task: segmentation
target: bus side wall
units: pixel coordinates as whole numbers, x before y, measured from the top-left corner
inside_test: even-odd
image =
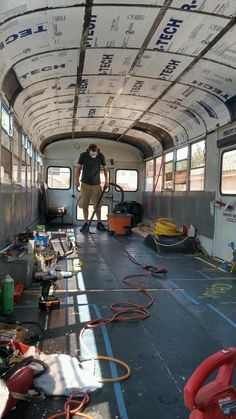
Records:
[[[39,189],[27,189],[13,185],[1,185],[0,187],[0,194],[1,198],[0,203],[1,223],[0,234],[0,250],[11,243],[14,239],[15,234],[24,231],[28,227],[32,228],[39,218],[40,208],[40,204]]]
[[[147,223],[152,225],[156,218],[172,218],[180,229],[183,224],[191,225],[195,226],[198,236],[204,244],[207,251],[211,256],[212,252],[214,233],[214,222],[215,224],[214,214],[211,210],[212,202],[215,201],[218,185],[218,181],[219,151],[216,144],[217,137],[217,133],[211,133],[206,139],[206,154],[205,177],[205,191],[167,192],[156,192],[152,198],[152,192],[143,192],[142,200],[143,202],[143,216]]]
[[[214,231],[214,219],[210,212],[210,202],[215,200],[215,193],[203,191],[201,192],[190,192],[160,192],[153,200],[150,193],[144,191],[143,195],[144,217],[152,221],[158,218],[169,218],[173,219],[179,228],[184,224],[190,225],[191,224],[195,226],[197,233],[213,239]]]

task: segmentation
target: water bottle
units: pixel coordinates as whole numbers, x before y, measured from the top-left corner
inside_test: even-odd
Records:
[[[14,282],[13,278],[9,275],[5,275],[7,276],[2,280],[2,293],[1,300],[2,311],[4,314],[8,314],[13,312],[14,306]]]

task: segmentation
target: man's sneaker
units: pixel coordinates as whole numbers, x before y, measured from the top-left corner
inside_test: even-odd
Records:
[[[102,222],[97,222],[97,230],[100,231],[106,231],[106,229]]]
[[[86,221],[80,229],[80,232],[84,233],[89,231],[88,227],[88,223]]]

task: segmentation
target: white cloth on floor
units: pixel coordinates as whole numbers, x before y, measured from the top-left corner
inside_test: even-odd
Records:
[[[43,353],[33,353],[33,347],[23,355],[28,356],[33,355],[36,359],[40,359],[48,365],[49,369],[44,373],[33,381],[34,386],[41,389],[45,394],[50,395],[59,396],[63,395],[68,396],[79,390],[87,392],[91,392],[99,388],[102,386],[92,374],[82,369],[77,358],[64,354],[55,354],[47,355]],[[42,368],[35,364],[36,370],[37,370]]]
[[[2,418],[2,415],[4,411],[8,400],[9,392],[8,388],[7,387],[5,382],[1,379],[0,380],[0,418]]]

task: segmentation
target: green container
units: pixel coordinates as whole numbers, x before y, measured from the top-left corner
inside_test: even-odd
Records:
[[[1,303],[1,309],[2,313],[7,314],[12,313],[14,309],[14,282],[13,278],[10,277],[10,275],[6,275],[6,276],[2,281]]]

